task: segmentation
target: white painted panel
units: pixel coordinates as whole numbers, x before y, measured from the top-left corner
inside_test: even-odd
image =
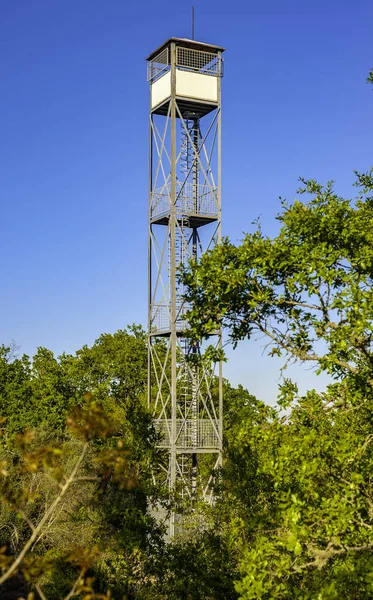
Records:
[[[154,108],[166,99],[170,97],[171,93],[171,74],[169,70],[168,72],[155,81],[151,86],[151,107]]]
[[[217,96],[218,92],[217,79],[216,77],[203,74],[179,70],[177,68],[176,77],[176,95],[178,96],[194,98],[198,100],[206,100],[212,102],[217,102],[218,98]]]

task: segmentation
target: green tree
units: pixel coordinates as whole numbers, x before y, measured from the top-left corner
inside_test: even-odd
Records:
[[[262,409],[260,419],[243,420],[238,427],[236,444],[241,472],[246,473],[247,489],[233,483],[230,495],[236,500],[227,507],[233,551],[237,552],[242,577],[236,586],[241,598],[373,598],[373,566],[371,555],[373,544],[373,522],[371,476],[372,467],[373,369],[373,232],[373,171],[357,175],[358,197],[348,201],[335,193],[331,183],[324,187],[313,181],[302,181],[301,193],[311,195],[308,202],[283,203],[283,209],[278,218],[282,228],[274,239],[264,236],[260,226],[237,247],[227,240],[203,256],[199,264],[192,264],[182,277],[188,288],[186,299],[194,304],[189,319],[196,339],[221,326],[225,327],[233,344],[260,332],[268,338],[268,353],[315,366],[316,372],[327,371],[334,381],[322,395],[312,391],[299,398],[295,384],[286,380],[281,387],[278,410]]]
[[[270,353],[309,363],[316,363],[320,370],[325,370],[335,378],[361,375],[361,383],[369,384],[372,357],[370,352],[373,308],[372,299],[373,234],[371,226],[373,211],[371,194],[373,187],[373,171],[364,175],[358,175],[359,195],[355,203],[335,195],[331,182],[325,188],[313,181],[303,181],[304,187],[298,191],[312,195],[308,203],[296,201],[289,207],[283,202],[283,212],[277,217],[282,225],[279,235],[273,239],[264,236],[260,227],[252,234],[248,234],[240,245],[236,246],[225,239],[222,244],[204,255],[198,265],[192,265],[184,277],[189,289],[186,298],[194,304],[188,318],[197,336],[222,325],[227,329],[234,344],[259,332],[266,335],[272,349]]]
[[[122,441],[115,442],[115,435],[108,418],[98,406],[91,402],[86,409],[77,411],[68,420],[70,435],[63,444],[42,445],[31,430],[16,436],[16,443],[11,452],[5,450],[2,454],[0,477],[0,496],[2,503],[2,519],[5,511],[7,518],[2,529],[8,526],[18,533],[9,543],[11,553],[5,545],[0,548],[0,587],[21,573],[24,579],[35,589],[42,600],[48,597],[72,598],[86,593],[87,599],[93,597],[92,578],[86,576],[99,557],[97,542],[102,536],[102,525],[99,521],[98,496],[103,485],[118,486],[122,490],[131,490],[137,483],[137,474],[128,457]],[[62,571],[66,575],[65,579],[54,585],[50,583]],[[110,596],[103,592],[95,597],[108,600]],[[99,448],[105,440],[108,446],[104,450]],[[34,597],[32,591],[28,597]]]
[[[92,347],[85,346],[74,355],[63,355],[57,359],[48,349],[40,348],[32,359],[15,357],[11,350],[4,351],[3,369],[7,374],[2,403],[8,419],[3,423],[2,458],[7,464],[1,492],[4,502],[0,510],[0,528],[2,543],[8,547],[3,556],[3,568],[9,568],[9,556],[18,557],[26,547],[26,551],[15,570],[24,574],[32,586],[47,598],[63,598],[69,594],[74,581],[84,569],[84,587],[92,586],[104,596],[109,588],[114,598],[132,600],[184,598],[188,600],[235,600],[237,596],[233,582],[238,576],[236,554],[230,549],[228,510],[221,504],[212,508],[199,504],[191,508],[189,530],[171,544],[166,544],[161,525],[154,521],[148,510],[149,504],[163,502],[167,510],[166,495],[152,484],[152,472],[161,459],[155,447],[155,436],[150,416],[146,409],[147,352],[145,332],[140,328],[133,327],[110,335],[101,335]],[[225,418],[227,457],[224,477],[226,494],[242,479],[241,504],[247,478],[245,461],[237,468],[238,448],[235,441],[242,418],[251,419],[260,412],[259,404],[245,389],[232,387],[224,381],[226,407]],[[68,429],[64,422],[68,411],[86,412],[94,401],[109,429],[104,435],[90,436],[97,425],[92,418],[83,434],[89,436],[88,447],[70,427],[77,421],[75,416]],[[113,453],[118,452],[117,444],[121,444],[128,479],[136,483],[131,489],[121,488],[113,475]],[[84,449],[84,458],[63,497],[59,497],[59,482],[68,480]],[[38,530],[37,542],[32,538],[32,552],[27,546],[30,542],[30,524]],[[33,426],[33,433],[19,434],[22,423]],[[45,512],[58,499],[55,512],[48,513],[47,526],[43,522]],[[21,391],[23,402],[15,403]],[[219,393],[216,381],[212,393]],[[78,554],[73,549],[80,546]]]
[[[3,348],[0,357],[0,411],[6,418],[0,445],[9,475],[5,482],[17,496],[25,494],[25,505],[4,503],[0,508],[0,529],[1,541],[12,555],[17,556],[27,542],[29,531],[28,521],[38,523],[43,517],[43,511],[58,490],[59,481],[52,483],[50,473],[43,468],[32,474],[16,465],[23,461],[18,442],[20,432],[31,427],[34,432],[34,452],[57,445],[61,452],[61,469],[67,473],[71,471],[81,452],[81,443],[74,440],[66,427],[66,420],[70,412],[85,409],[94,399],[110,425],[110,436],[91,441],[82,466],[85,477],[89,473],[98,480],[74,485],[59,504],[59,510],[42,534],[37,544],[33,543],[34,550],[44,556],[53,554],[54,564],[58,564],[42,582],[47,596],[60,597],[67,593],[70,579],[74,574],[63,558],[75,544],[82,544],[87,551],[98,545],[101,551],[90,571],[96,578],[95,588],[103,593],[110,586],[120,599],[125,592],[130,600],[137,585],[140,552],[143,562],[152,549],[163,543],[162,530],[148,512],[148,503],[158,499],[158,491],[152,483],[151,468],[158,460],[151,417],[146,408],[147,356],[146,335],[140,327],[134,326],[111,335],[104,334],[90,347],[85,346],[74,355],[63,355],[57,359],[48,349],[40,348],[32,360],[25,356],[19,358],[9,349]],[[123,489],[112,480],[116,463],[110,463],[110,456],[116,443],[122,444],[129,472],[133,472],[136,483],[130,490]],[[29,491],[36,495],[36,499],[29,498]]]
[[[28,357],[24,355],[21,359],[14,356],[14,350],[10,347],[0,346],[0,415],[11,420],[11,431],[24,429],[30,425],[24,417],[26,411],[31,412],[32,397],[31,372],[31,365]]]
[[[73,355],[62,354],[58,359],[50,350],[40,347],[32,359],[25,355],[18,357],[14,348],[4,346],[0,347],[0,414],[7,419],[7,433],[22,431],[30,427],[39,427],[44,424],[57,432],[64,429],[67,416],[75,406],[81,404],[84,392],[92,392],[99,401],[111,402],[113,410],[114,403],[129,416],[130,412],[133,426],[144,418],[144,397],[147,381],[147,349],[145,330],[138,326],[133,326],[111,334],[102,334],[91,347],[85,346]]]

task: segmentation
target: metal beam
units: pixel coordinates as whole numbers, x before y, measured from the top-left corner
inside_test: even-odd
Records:
[[[158,75],[151,79],[150,86],[164,85],[166,75],[170,80],[170,96],[165,101],[165,110],[150,109],[149,134],[149,168],[148,291],[149,313],[148,318],[149,370],[148,381],[149,391],[148,401],[154,416],[154,422],[161,437],[159,445],[168,454],[168,467],[159,469],[159,483],[180,494],[180,499],[190,502],[199,497],[213,503],[213,485],[216,469],[221,465],[223,428],[222,367],[220,363],[216,375],[211,365],[193,363],[189,359],[193,354],[197,356],[202,352],[201,342],[194,342],[187,337],[183,318],[188,308],[183,298],[183,288],[178,279],[178,269],[188,260],[198,260],[202,254],[221,239],[221,50],[217,47],[213,56],[217,66],[212,76],[217,78],[217,100],[206,107],[198,96],[191,99],[189,112],[185,98],[179,101],[177,94],[177,82],[185,67],[191,74],[199,61],[205,69],[205,52],[198,48],[184,48],[180,56],[187,61],[184,66],[177,59],[178,39],[172,39],[167,47],[167,64],[162,62]],[[169,535],[173,537],[181,526],[179,516],[172,513],[169,522]],[[207,476],[198,468],[201,460],[210,462],[211,470]],[[216,348],[221,346],[221,332],[214,332]],[[212,381],[218,377],[218,394],[212,392]]]

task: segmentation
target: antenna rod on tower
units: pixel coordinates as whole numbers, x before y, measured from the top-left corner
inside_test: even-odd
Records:
[[[195,18],[194,5],[192,5],[192,40],[196,39],[195,38]]]

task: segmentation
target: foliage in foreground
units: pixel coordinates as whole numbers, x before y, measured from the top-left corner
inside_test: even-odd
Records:
[[[19,357],[10,349],[3,348],[0,361],[0,408],[5,417],[1,423],[0,452],[1,467],[0,488],[0,541],[1,597],[7,600],[34,593],[35,599],[96,598],[159,600],[176,597],[197,600],[234,600],[237,596],[233,584],[236,565],[229,555],[225,541],[210,520],[201,531],[198,523],[188,539],[165,544],[163,524],[152,517],[147,507],[159,503],[167,516],[167,499],[163,489],[153,485],[152,474],[160,458],[155,447],[155,434],[145,404],[145,389],[147,377],[147,356],[146,337],[141,328],[133,327],[113,334],[101,336],[92,347],[84,347],[73,356],[63,355],[56,359],[50,351],[40,348],[32,361],[27,356]]]
[[[111,440],[113,434],[108,419],[94,403],[86,409],[81,410],[67,421],[73,437],[66,444],[58,445],[50,442],[47,446],[36,443],[32,431],[17,435],[13,452],[2,452],[6,460],[1,461],[0,493],[6,517],[3,527],[13,526],[13,533],[17,532],[17,537],[13,539],[14,555],[10,555],[4,545],[0,551],[0,565],[3,572],[0,578],[0,586],[21,572],[27,582],[33,582],[35,588],[42,599],[46,597],[42,580],[54,573],[63,562],[79,572],[69,590],[58,589],[58,593],[68,598],[84,593],[87,600],[93,596],[92,578],[85,576],[98,557],[98,547],[92,542],[99,529],[88,525],[79,515],[83,507],[87,511],[91,503],[91,517],[95,512],[92,505],[97,504],[100,486],[104,485],[106,473],[110,472],[111,485],[129,490],[136,486],[136,474],[133,466],[129,462],[121,440],[117,440],[113,447],[100,452],[94,452],[94,444]],[[103,600],[109,599],[110,594],[95,595]],[[66,582],[62,587],[69,587]]]

